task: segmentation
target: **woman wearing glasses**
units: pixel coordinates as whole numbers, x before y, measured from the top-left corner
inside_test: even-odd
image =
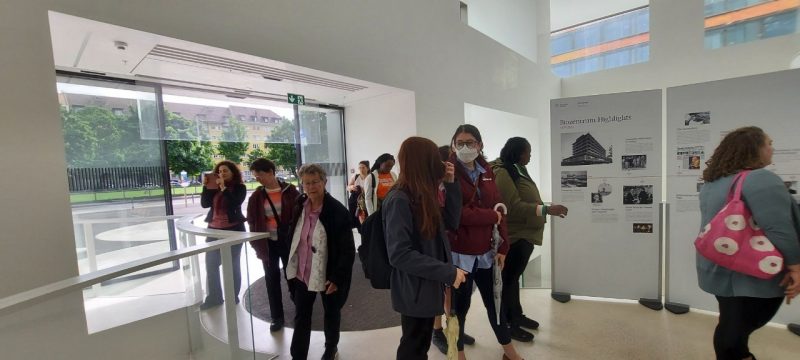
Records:
[[[341,310],[348,296],[355,254],[355,248],[351,224],[351,217],[346,207],[325,191],[326,173],[318,164],[305,164],[298,171],[303,186],[304,194],[298,199],[290,232],[292,237],[286,274],[296,310],[294,322],[295,328],[290,349],[293,359],[307,359],[310,342],[312,308],[318,294],[320,294],[324,310],[325,349],[322,359],[335,359],[337,355],[341,320]]]
[[[241,173],[236,165],[229,161],[222,161],[215,166],[211,175],[205,176],[201,198],[201,207],[210,208],[205,220],[208,224],[209,229],[237,231],[245,231],[245,218],[240,208],[246,196],[246,188],[242,181]],[[206,258],[207,286],[207,296],[200,308],[204,310],[221,305],[224,301],[221,286],[219,268],[221,264],[221,258],[219,249],[207,253]],[[231,246],[233,265],[234,290],[236,295],[235,302],[239,303],[238,295],[241,287],[241,279],[240,256],[242,244]],[[210,237],[205,241],[209,242],[219,240]]]
[[[509,246],[505,220],[502,213],[494,210],[495,205],[502,202],[492,169],[482,155],[483,144],[479,130],[473,125],[465,124],[457,128],[451,140],[452,151],[450,162],[455,164],[455,176],[460,185],[463,205],[458,230],[449,234],[453,264],[468,273],[466,280],[462,286],[454,291],[454,307],[460,323],[458,344],[459,359],[466,359],[463,339],[466,315],[470,307],[473,283],[477,285],[487,312],[488,318],[497,340],[502,345],[504,352],[503,359],[517,360],[521,359],[511,342],[510,331],[503,316],[498,323],[493,294],[493,274],[494,266],[498,266],[502,269]],[[496,253],[492,246],[492,233],[495,225],[499,225],[501,237],[506,240],[501,243]]]

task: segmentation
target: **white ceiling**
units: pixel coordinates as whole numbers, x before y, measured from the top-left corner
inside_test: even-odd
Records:
[[[316,102],[324,104],[346,105],[351,102],[402,90],[390,87],[258,57],[81,18],[63,14],[50,12],[50,21],[54,58],[57,69],[77,71],[84,70],[99,72],[115,77],[129,78],[216,91],[217,95],[208,95],[213,98],[225,99],[227,94],[250,94],[249,99],[234,99],[241,102],[257,98],[273,98],[285,101],[287,92],[305,95],[307,102]],[[128,47],[124,50],[116,49],[115,41],[124,41]],[[282,82],[264,78],[264,74],[271,78],[283,78]]]
[[[650,0],[550,0],[551,24],[551,31],[563,29],[578,24],[635,8],[648,5]]]

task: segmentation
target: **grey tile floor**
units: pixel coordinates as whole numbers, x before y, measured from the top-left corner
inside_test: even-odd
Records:
[[[528,359],[713,359],[712,335],[717,319],[713,314],[693,312],[683,315],[674,315],[666,311],[654,311],[633,303],[608,302],[576,299],[564,304],[553,301],[549,296],[550,290],[522,290],[523,306],[527,315],[541,322],[541,327],[533,343],[514,343],[520,353]],[[393,359],[400,336],[399,327],[379,330],[342,333],[340,344],[340,359],[357,360]],[[800,337],[791,333],[783,326],[768,325],[755,333],[750,340],[751,351],[760,359],[800,359]],[[501,359],[502,351],[487,323],[486,312],[478,298],[473,298],[473,306],[467,319],[467,332],[477,338],[476,345],[467,347],[467,359]],[[268,324],[257,320],[254,324],[255,344],[259,351],[278,354],[280,359],[290,359],[289,352],[292,330],[288,328],[272,335],[267,331]],[[323,353],[324,335],[320,332],[312,332],[309,360],[319,358]],[[429,359],[447,359],[433,347],[429,353]],[[214,312],[203,315],[207,326],[214,322]]]

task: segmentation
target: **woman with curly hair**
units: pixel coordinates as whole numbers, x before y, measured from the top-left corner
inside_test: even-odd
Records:
[[[201,198],[201,207],[210,208],[205,220],[208,224],[209,229],[237,231],[245,231],[245,217],[242,212],[241,207],[247,194],[246,187],[242,181],[241,173],[236,164],[230,161],[222,161],[215,166],[212,173],[217,176],[205,176]],[[221,286],[219,268],[221,264],[220,250],[207,252],[206,259],[207,285],[207,296],[200,307],[204,310],[223,304],[223,296]],[[242,244],[230,246],[233,260],[235,303],[239,303],[238,295],[241,287],[241,278],[240,257]],[[205,241],[209,242],[219,240],[210,237]]]
[[[727,202],[734,179],[741,171],[750,170],[742,182],[742,199],[751,211],[755,223],[765,231],[767,237],[783,256],[786,269],[771,279],[764,280],[722,267],[707,259],[698,253],[696,257],[696,266],[699,285],[702,290],[716,296],[719,306],[719,321],[714,333],[713,342],[717,359],[755,359],[748,347],[749,336],[768,322],[776,314],[785,296],[787,303],[800,292],[800,244],[797,239],[800,226],[800,211],[787,191],[780,177],[763,167],[772,163],[773,146],[771,138],[758,127],[745,127],[734,130],[725,136],[708,161],[702,177],[705,182],[700,193],[701,226],[705,227]]]

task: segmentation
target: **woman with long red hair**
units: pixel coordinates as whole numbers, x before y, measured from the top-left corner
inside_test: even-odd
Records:
[[[455,230],[458,226],[461,210],[461,192],[454,176],[454,168],[452,163],[441,161],[436,144],[430,140],[419,137],[410,137],[402,143],[398,156],[401,171],[398,180],[382,204],[383,225],[389,260],[395,270],[391,275],[391,295],[393,308],[401,314],[402,336],[397,351],[397,359],[427,359],[427,353],[431,344],[432,328],[434,317],[443,315],[444,291],[446,286],[458,287],[464,282],[466,273],[452,264],[450,249],[445,229]],[[442,182],[446,192],[444,206],[440,205],[437,195]]]

